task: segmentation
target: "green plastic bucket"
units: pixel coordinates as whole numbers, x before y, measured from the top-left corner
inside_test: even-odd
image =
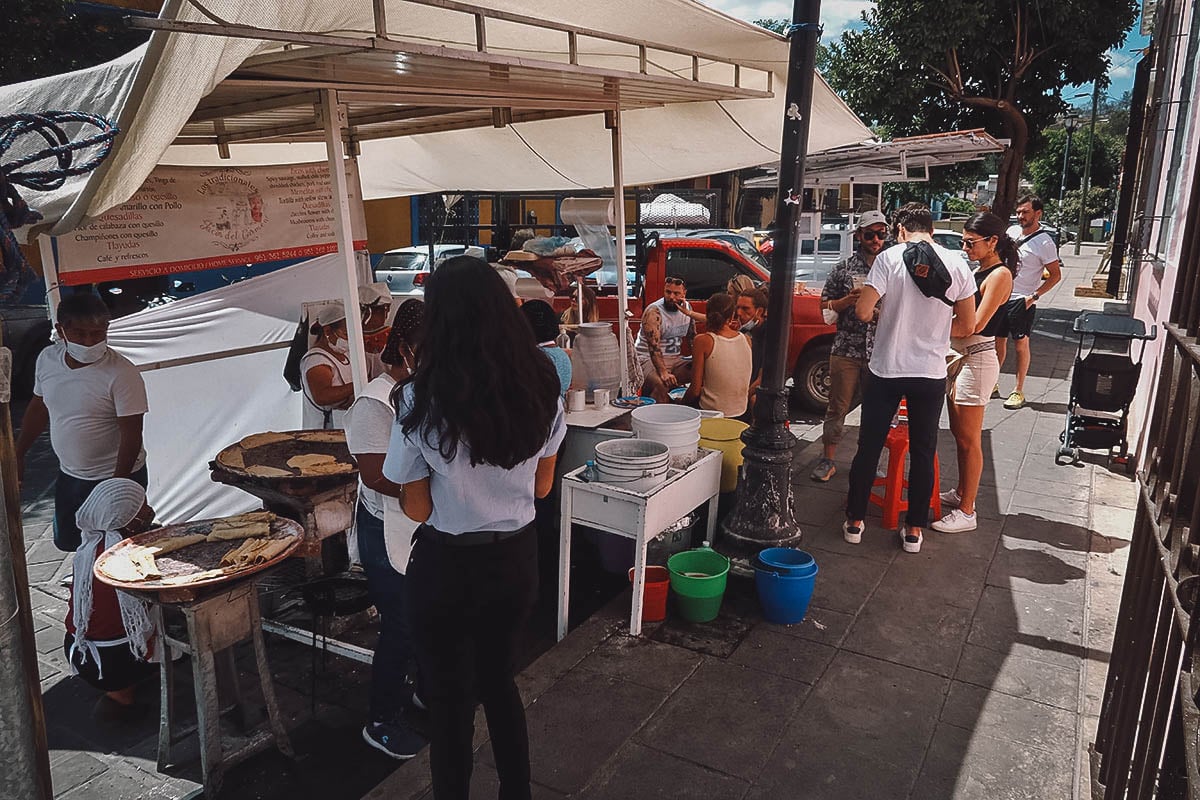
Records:
[[[725,591],[730,563],[729,559],[707,547],[703,547],[678,553],[670,557],[668,561],[671,588],[677,599],[677,607],[684,620],[700,623],[712,621],[718,615]]]

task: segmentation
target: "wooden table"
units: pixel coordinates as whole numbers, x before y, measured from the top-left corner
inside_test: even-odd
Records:
[[[561,502],[558,617],[557,638],[561,641],[567,633],[569,604],[570,562],[572,523],[577,523],[635,540],[635,568],[630,628],[632,636],[641,633],[647,545],[668,527],[704,503],[708,503],[707,539],[711,542],[715,531],[722,458],[720,451],[700,449],[701,456],[685,469],[672,471],[665,482],[643,494],[614,485],[580,480],[579,476],[585,468],[581,467],[565,475],[561,483]]]
[[[172,602],[147,592],[158,631],[158,646],[168,649],[160,665],[161,714],[158,747],[158,768],[161,773],[170,764],[173,745],[193,730],[176,730],[174,702],[174,672],[170,649],[181,651],[191,656],[197,719],[195,731],[199,738],[202,776],[206,797],[215,797],[220,790],[225,770],[242,760],[273,745],[290,758],[293,753],[277,703],[263,639],[255,576],[198,594],[194,599]],[[266,712],[266,721],[253,730],[246,730],[247,713],[239,687],[232,646],[247,639],[253,642],[258,676]],[[218,672],[231,696],[243,737],[226,747],[220,724],[222,709],[218,687]],[[170,636],[164,623],[164,611],[182,614],[186,623],[187,641]]]

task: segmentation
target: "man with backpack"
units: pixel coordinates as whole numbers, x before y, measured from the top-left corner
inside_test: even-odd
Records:
[[[1061,265],[1054,236],[1040,224],[1043,214],[1043,202],[1035,195],[1024,195],[1018,199],[1016,210],[1018,224],[1009,228],[1007,233],[1017,244],[1020,255],[1020,266],[1014,279],[1010,300],[997,314],[1005,320],[996,337],[997,357],[1002,367],[1006,356],[1008,338],[1012,338],[1016,355],[1016,385],[1004,403],[1004,408],[1012,410],[1025,406],[1024,383],[1031,361],[1029,337],[1035,316],[1037,301],[1061,281]]]

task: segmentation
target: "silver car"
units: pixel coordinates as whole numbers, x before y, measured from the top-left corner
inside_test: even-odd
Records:
[[[433,266],[429,262],[429,246],[423,245],[396,249],[385,252],[374,268],[375,281],[386,283],[393,297],[423,297],[423,286]],[[452,245],[438,244],[432,247],[437,263],[447,258],[464,254],[468,246],[459,244]]]

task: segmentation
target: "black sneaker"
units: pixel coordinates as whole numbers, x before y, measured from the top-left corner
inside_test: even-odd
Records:
[[[373,723],[363,727],[362,736],[365,742],[376,749],[397,760],[406,760],[415,756],[426,744],[423,737],[403,723]]]

